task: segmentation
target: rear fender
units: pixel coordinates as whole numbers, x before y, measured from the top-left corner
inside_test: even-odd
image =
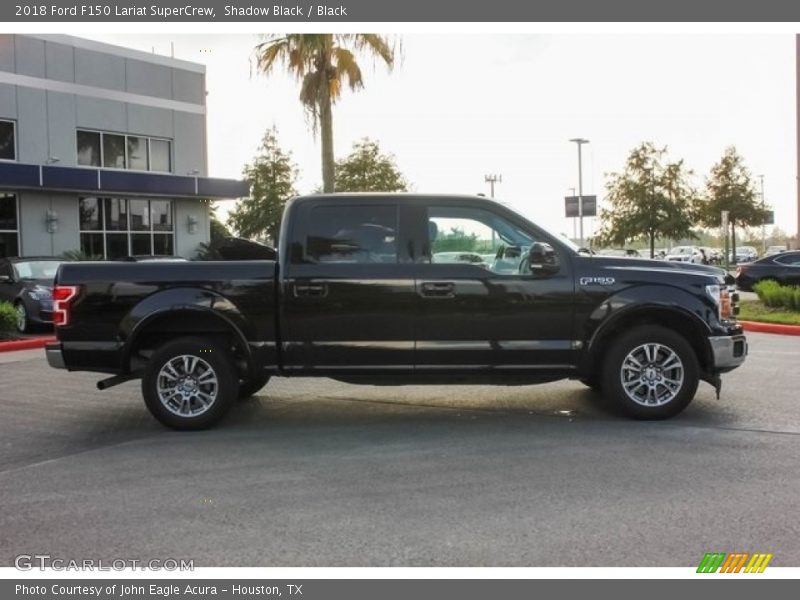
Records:
[[[252,352],[247,340],[250,327],[241,312],[230,300],[212,290],[193,288],[172,288],[149,296],[134,306],[131,310],[121,321],[119,334],[124,343],[122,361],[123,372],[129,371],[133,351],[144,334],[162,331],[163,321],[173,316],[192,315],[197,317],[198,326],[196,330],[188,330],[184,333],[198,335],[203,333],[202,323],[214,323],[215,332],[224,331],[230,333],[245,355],[248,370],[252,370]],[[152,327],[162,320],[162,324],[156,331]]]

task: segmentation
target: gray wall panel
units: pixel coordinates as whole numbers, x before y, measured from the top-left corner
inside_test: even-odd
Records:
[[[52,42],[46,42],[45,46],[46,66],[46,75],[48,79],[69,82],[75,82],[74,47]]]
[[[0,70],[10,72],[14,72],[15,68],[14,35],[10,34],[0,34]]]
[[[15,50],[16,72],[19,74],[36,77],[45,77],[45,57],[44,42],[40,40],[20,35],[15,36]]]
[[[0,118],[16,119],[17,113],[16,88],[9,84],[0,84]]]
[[[120,57],[88,50],[75,48],[75,81],[80,84],[119,90],[125,90],[125,59]]]
[[[46,212],[51,206],[49,194],[25,191],[20,194],[20,225],[21,243],[20,254],[24,256],[46,256],[53,254],[53,239],[46,229],[45,218]]]
[[[126,104],[115,101],[77,96],[76,101],[77,126],[94,129],[99,129],[114,132],[124,132],[127,124]]]
[[[198,104],[205,105],[205,77],[201,74],[177,69],[173,69],[173,99],[176,100]]]
[[[173,127],[173,111],[133,104],[127,104],[128,116],[128,131],[131,133],[147,135],[159,137],[173,138],[174,134]]]
[[[17,142],[19,162],[28,163],[44,163],[48,156],[48,145],[46,119],[46,91],[22,87],[18,87],[17,91],[18,109]]]
[[[172,95],[172,78],[171,69],[167,67],[129,59],[126,60],[127,78],[127,91],[135,93],[164,98],[171,99]]]
[[[52,242],[53,254],[57,256],[69,250],[80,249],[78,215],[78,196],[70,194],[53,194],[51,197],[51,208],[56,211],[58,218],[58,230],[52,237]]]
[[[199,170],[199,175],[204,177],[207,173],[206,156],[206,147],[205,116],[176,111],[174,111],[174,159],[175,165],[174,172],[179,175],[184,175],[195,169]]]
[[[56,164],[60,166],[76,166],[77,162],[76,135],[76,108],[74,95],[55,92],[47,92],[48,129],[49,147],[50,156],[58,157],[60,161]]]
[[[210,204],[199,200],[189,199],[177,199],[174,201],[175,209],[175,254],[188,258],[193,258],[196,253],[201,242],[208,242],[209,236],[209,210]],[[197,232],[193,234],[188,233],[188,223],[190,215],[197,219]]]

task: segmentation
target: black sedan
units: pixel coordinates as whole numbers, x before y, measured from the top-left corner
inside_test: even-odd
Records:
[[[765,280],[773,280],[784,285],[800,285],[800,251],[789,251],[765,257],[752,263],[737,267],[736,276],[736,283],[738,288],[744,291],[750,291],[755,283]]]
[[[27,332],[35,325],[52,324],[52,288],[57,269],[63,260],[52,257],[30,257],[28,258],[0,258],[0,300],[12,303],[17,311],[17,329],[22,333]]]

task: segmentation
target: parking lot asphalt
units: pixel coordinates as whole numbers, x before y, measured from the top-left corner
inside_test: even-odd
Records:
[[[711,387],[703,383],[693,404],[674,420],[651,423],[622,420],[603,409],[596,395],[575,381],[522,387],[456,386],[368,387],[311,379],[274,379],[258,396],[239,404],[219,427],[205,432],[181,433],[165,430],[146,413],[135,381],[102,393],[93,388],[97,376],[48,369],[40,350],[8,353],[0,358],[0,565],[11,565],[16,554],[47,554],[63,558],[194,559],[196,566],[694,566],[708,551],[772,552],[774,566],[800,566],[800,339],[766,334],[750,334],[750,357],[743,367],[725,377],[722,398],[717,400]]]

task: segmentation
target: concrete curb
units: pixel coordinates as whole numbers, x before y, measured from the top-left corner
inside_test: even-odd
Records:
[[[56,338],[52,336],[51,336],[9,341],[0,341],[0,352],[5,352],[31,349],[44,348],[47,343],[55,342]]]
[[[748,321],[739,321],[745,331],[776,334],[800,336],[800,325],[779,324]]]

